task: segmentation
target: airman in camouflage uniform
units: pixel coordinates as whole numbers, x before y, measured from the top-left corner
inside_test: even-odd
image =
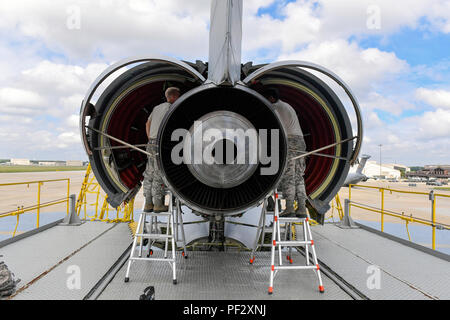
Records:
[[[293,205],[293,201],[297,199],[298,209],[294,212],[297,215],[306,213],[305,205],[306,199],[306,193],[303,175],[305,170],[305,159],[303,158],[293,160],[289,160],[300,155],[305,152],[306,146],[303,137],[296,135],[289,135],[288,138],[288,162],[280,184],[280,189],[284,196],[287,202],[286,205],[287,209],[291,208],[291,200]],[[290,211],[291,215],[293,210],[292,208]]]
[[[152,156],[148,156],[148,159],[145,172],[144,173],[143,189],[146,206],[145,210],[149,212],[153,211],[153,205],[152,186],[154,170],[154,163],[155,147],[153,144],[157,141],[153,139],[149,139],[146,149],[147,152],[152,154]]]
[[[274,88],[270,88],[262,94],[272,103],[274,110],[281,122],[288,137],[288,162],[282,177],[279,188],[286,200],[286,209],[280,216],[301,216],[301,214],[306,213],[305,203],[306,201],[306,195],[304,181],[303,177],[305,168],[305,162],[304,158],[293,160],[289,160],[302,154],[305,150],[305,144],[302,131],[298,121],[298,117],[294,109],[287,103],[279,99],[279,95],[278,90]],[[294,206],[294,202],[297,197],[298,208],[295,212]]]
[[[296,188],[295,195],[297,202],[298,207],[296,211],[296,215],[306,214],[306,201],[307,197],[304,178],[304,174],[306,167],[305,157],[295,160],[295,184]],[[304,141],[303,137],[298,137],[296,144],[297,150],[300,151],[299,154],[300,155],[306,151],[306,145]]]
[[[162,178],[161,172],[158,166],[157,161],[157,157],[156,152],[157,148],[155,148],[154,151],[155,154],[153,166],[154,170],[151,190],[153,198],[153,201],[155,205],[155,212],[164,212],[168,210],[168,209],[167,205],[166,207],[164,202],[165,196],[165,186],[164,182]],[[158,209],[157,206],[161,207],[159,208],[165,208],[163,209]]]
[[[164,204],[165,194],[164,183],[159,169],[157,163],[157,136],[160,125],[165,115],[169,110],[170,106],[180,97],[180,90],[175,87],[170,87],[165,91],[165,95],[167,102],[161,104],[155,107],[150,115],[146,124],[146,131],[149,138],[149,143],[147,146],[147,151],[152,155],[148,157],[147,166],[144,175],[143,189],[144,189],[145,202],[144,211],[149,212],[166,212],[169,208]]]

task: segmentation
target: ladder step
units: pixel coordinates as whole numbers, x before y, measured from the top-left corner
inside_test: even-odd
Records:
[[[312,265],[310,266],[274,266],[274,270],[285,270],[289,269],[296,270],[294,269],[300,270],[313,269],[317,270],[317,266]]]
[[[136,237],[140,237],[152,239],[170,239],[174,236],[171,235],[161,234],[155,234],[143,233],[145,234],[140,233],[135,235]]]
[[[161,261],[174,262],[174,259],[170,258],[149,258],[135,257],[131,257],[130,260],[145,261]]]
[[[276,245],[287,246],[296,246],[311,245],[311,241],[276,241]]]
[[[280,217],[279,216],[278,221],[283,222],[303,222],[308,218],[304,217],[306,218],[292,217]]]
[[[148,216],[170,216],[171,214],[172,213],[166,212],[157,213],[153,212],[141,212],[141,214]]]

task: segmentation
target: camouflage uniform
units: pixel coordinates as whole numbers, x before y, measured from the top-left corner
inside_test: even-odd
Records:
[[[164,182],[161,175],[161,172],[157,163],[157,148],[155,145],[154,149],[153,166],[153,177],[151,191],[153,198],[153,203],[156,204],[157,199],[162,199],[163,204],[164,204],[165,192],[165,187]]]
[[[294,139],[291,139],[291,136],[289,136],[288,141],[288,147],[287,164],[281,180],[279,188],[283,195],[285,199],[289,201],[289,200],[293,201],[295,198],[295,190],[296,192],[295,183],[295,161],[288,161],[293,157],[297,156],[294,146],[295,146]]]
[[[148,155],[148,160],[147,162],[146,169],[143,175],[144,176],[143,187],[143,192],[147,203],[153,203],[152,196],[152,186],[154,171],[154,158],[149,156]],[[154,145],[155,141],[154,139],[150,139],[148,145],[147,143],[146,151],[152,154],[153,155],[155,154],[156,146]]]
[[[306,167],[305,157],[295,160],[295,183],[296,189],[295,194],[298,206],[298,210],[302,213],[306,213],[306,209],[305,204],[307,197],[305,186],[304,178],[303,178]],[[296,146],[297,150],[302,152],[306,151],[306,145],[302,136],[296,136]],[[298,154],[302,154],[301,152],[297,152]]]
[[[292,200],[297,199],[299,206],[304,206],[306,195],[304,181],[303,177],[305,168],[305,158],[298,159],[288,162],[279,187],[286,200]],[[305,151],[306,147],[303,137],[296,135],[288,135],[288,160],[293,158],[302,154],[301,151]]]

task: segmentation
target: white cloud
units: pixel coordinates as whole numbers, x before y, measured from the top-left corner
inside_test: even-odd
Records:
[[[283,21],[273,18],[268,14],[260,16],[253,15],[245,16],[243,24],[243,49],[250,51],[257,50],[262,48],[284,52],[291,52],[299,46],[306,44],[316,39],[316,37],[321,27],[321,20],[315,16],[313,3],[306,2],[301,6],[295,3],[290,3],[286,6],[281,8],[281,13],[287,16]]]
[[[100,1],[84,0],[39,0],[17,0],[0,3],[0,28],[10,31],[12,35],[18,33],[24,36],[42,40],[49,49],[82,59],[97,57],[100,52],[108,61],[116,60],[122,57],[155,52],[166,53],[187,59],[206,58],[208,49],[208,29],[211,0],[104,0]],[[426,19],[430,28],[443,32],[450,32],[450,3],[446,0],[400,0],[393,2],[389,0],[340,0],[299,0],[289,3],[279,0],[244,0],[244,49],[248,51],[280,49],[285,54],[298,50],[298,47],[312,42],[331,41],[337,38],[343,38],[373,34],[385,36],[398,31],[403,27],[422,28],[421,19]],[[375,4],[380,10],[381,28],[373,30],[367,27],[368,14],[367,9]],[[73,6],[80,10],[80,29],[69,29],[67,25],[72,13],[67,11]],[[268,15],[257,16],[258,9],[275,4],[283,19],[275,19]]]
[[[2,157],[9,157],[16,155],[33,158],[48,158],[52,153],[55,159],[82,159],[86,158],[81,146],[78,127],[79,111],[82,100],[88,88],[96,77],[106,68],[107,64],[90,64],[85,67],[52,62],[45,60],[30,68],[22,71],[10,81],[13,85],[22,89],[8,87],[0,88],[0,136],[9,137],[0,142],[0,148],[6,153]],[[51,120],[48,116],[52,116]]]
[[[434,107],[439,108],[443,108],[450,109],[450,91],[442,90],[435,90],[423,88],[418,88],[415,93],[416,98]]]
[[[68,56],[83,59],[94,56],[100,51],[109,60],[116,60],[122,57],[155,52],[177,54],[188,59],[195,59],[200,51],[207,52],[208,38],[207,26],[209,15],[209,0],[185,1],[98,1],[84,0],[58,1],[46,0],[34,1],[18,0],[13,2],[0,2],[0,27],[10,29],[23,35],[41,40],[52,50],[62,52]],[[74,14],[67,10],[75,6],[79,10],[80,29],[67,28],[67,23]]]
[[[78,129],[79,127],[79,122],[80,116],[78,115],[71,115],[66,119],[65,123],[68,127],[74,129]]]
[[[379,151],[379,144],[382,144],[383,156],[387,162],[391,162],[402,163],[408,165],[416,165],[436,163],[448,163],[450,156],[449,152],[450,144],[450,110],[438,109],[437,110],[426,112],[421,115],[405,118],[390,124],[383,123],[376,125],[366,127],[366,132],[362,152],[368,154],[377,155]],[[370,139],[366,139],[369,135]]]
[[[64,132],[57,136],[57,145],[61,148],[66,148],[71,145],[78,144],[79,144],[81,140],[79,134],[74,132],[68,131],[69,132]]]
[[[34,67],[21,72],[22,76],[20,80],[24,86],[28,86],[45,93],[48,95],[71,95],[85,93],[90,85],[99,74],[106,69],[107,65],[105,64],[90,64],[85,67],[84,68],[76,65],[69,65],[60,63],[56,63],[45,60]]]
[[[370,90],[380,83],[390,80],[393,77],[408,70],[408,64],[403,60],[396,57],[395,53],[382,51],[376,48],[362,49],[354,42],[350,43],[342,39],[336,39],[338,40],[322,42],[319,45],[314,43],[309,45],[303,50],[293,53],[280,56],[279,60],[303,60],[313,62],[326,67],[338,75],[360,96],[364,96],[368,94]]]
[[[400,95],[393,97],[387,95],[383,95],[375,91],[371,91],[364,100],[361,104],[362,108],[367,111],[374,110],[381,110],[389,113],[396,116],[400,116],[404,111],[409,110],[415,110],[417,107],[413,104],[407,100],[407,98]]]
[[[330,0],[321,0],[319,3],[321,15],[324,22],[324,36],[333,37],[339,37],[353,35],[376,34],[389,34],[397,31],[402,27],[407,26],[413,28],[417,28],[420,17],[427,15],[430,1],[416,0],[398,0],[394,2],[387,0],[360,0],[356,1],[352,0],[342,0],[338,1]],[[367,25],[368,18],[373,17],[377,18],[375,11],[368,11],[369,7],[375,7],[379,9],[380,29],[370,29]],[[435,3],[440,1],[430,0]]]
[[[45,103],[45,99],[38,94],[34,92],[26,90],[15,88],[6,87],[4,88],[0,88],[0,111],[5,114],[10,114],[31,115],[36,114],[42,112],[43,106]]]
[[[1,125],[14,123],[20,125],[24,125],[24,124],[28,125],[33,123],[33,119],[31,116],[17,115],[0,115],[0,123]]]
[[[418,119],[416,119],[420,134],[422,139],[429,140],[435,138],[450,138],[450,110],[438,109],[435,111],[426,112],[423,116]]]
[[[383,123],[375,112],[371,111],[369,112],[365,112],[366,117],[364,117],[364,121],[366,128],[378,128],[382,126],[383,124]],[[364,139],[367,139],[367,137],[364,137]]]
[[[394,2],[390,0],[339,0],[298,0],[285,5],[283,1],[279,1],[278,10],[283,19],[277,19],[267,15],[260,16],[249,15],[244,18],[244,49],[250,51],[261,49],[278,52],[284,55],[292,54],[302,46],[313,43],[318,44],[339,39],[346,39],[351,36],[358,38],[373,35],[384,37],[384,41],[389,41],[387,36],[399,31],[403,28],[422,29],[427,28],[431,31],[436,31],[446,33],[450,33],[450,3],[446,0],[399,0]],[[379,28],[368,27],[368,21],[375,16],[379,21]],[[376,7],[376,13],[367,9]],[[422,24],[423,20],[427,21],[426,25]]]

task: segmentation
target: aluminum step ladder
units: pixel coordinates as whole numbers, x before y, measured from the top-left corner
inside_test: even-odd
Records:
[[[268,209],[268,205],[269,199],[273,196],[270,196],[264,200],[262,209],[257,229],[256,237],[254,243],[252,251],[250,257],[250,264],[253,264],[255,260],[255,254],[258,249],[265,247],[272,247],[272,245],[264,243],[265,234],[270,233],[271,226],[266,226],[267,220],[267,215],[274,215],[274,211]]]
[[[169,192],[170,199],[168,212],[154,213],[156,212],[142,212],[140,215],[129,259],[125,278],[125,282],[129,282],[129,277],[131,266],[134,261],[161,261],[168,262],[172,269],[173,279],[173,284],[177,284],[176,271],[176,246],[177,242],[182,242],[183,251],[182,256],[187,259],[188,257],[186,249],[185,237],[182,214],[180,202]],[[164,258],[157,258],[153,257],[153,252],[152,247],[156,242],[161,240],[165,242],[164,251]],[[147,256],[143,258],[143,253],[144,239],[148,239],[149,243],[149,248]],[[160,224],[165,225],[166,229],[165,235],[160,232]],[[164,217],[168,221],[164,222],[158,221],[158,217]],[[171,245],[171,257],[168,256],[169,241]],[[147,217],[150,217],[149,227],[147,229],[146,222]],[[139,250],[136,257],[136,249],[139,241]],[[179,239],[179,233],[181,233],[181,239]],[[174,222],[174,217],[176,221]]]
[[[315,249],[310,226],[310,217],[308,212],[304,217],[279,217],[279,195],[275,189],[274,196],[275,201],[274,212],[274,221],[272,231],[272,238],[270,283],[268,291],[269,295],[273,293],[274,277],[279,270],[314,270],[318,278],[319,284],[319,293],[325,293],[320,270]],[[305,247],[306,266],[296,265],[284,266],[282,256],[282,247],[289,247],[287,259],[291,265],[293,263],[292,256],[292,248],[303,246]],[[293,237],[292,228],[294,223],[303,224],[303,241],[294,240]],[[281,224],[284,223],[284,239],[281,241]],[[278,250],[278,265],[275,265],[275,257],[277,248]],[[309,249],[311,249],[313,264],[310,263]]]

